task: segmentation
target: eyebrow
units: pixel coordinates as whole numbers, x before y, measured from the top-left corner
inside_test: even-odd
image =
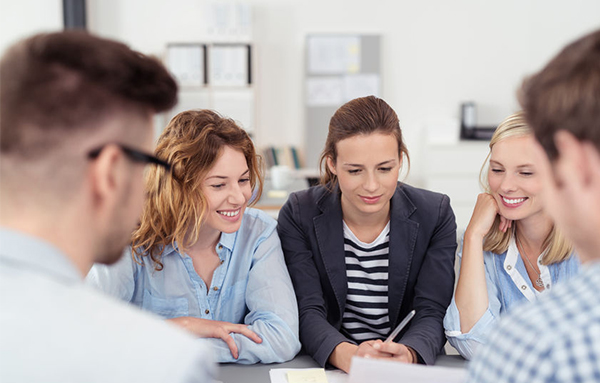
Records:
[[[396,161],[395,159],[392,159],[385,161],[378,164],[375,166],[380,166],[392,163]],[[342,165],[346,166],[359,167],[364,167],[364,165],[360,164],[345,163]]]
[[[517,168],[521,168],[534,167],[534,165],[532,164],[525,164],[517,166]],[[503,164],[499,162],[494,160],[490,160],[490,164],[496,164],[494,165],[504,166]]]
[[[230,177],[219,175],[215,175],[213,176],[207,177],[206,180],[209,180],[214,178],[221,179],[227,179]],[[245,172],[240,175],[240,177],[242,177],[250,173],[248,168]]]

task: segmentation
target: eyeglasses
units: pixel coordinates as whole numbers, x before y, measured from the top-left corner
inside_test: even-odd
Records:
[[[148,163],[157,165],[163,167],[166,171],[170,171],[172,166],[167,162],[160,159],[152,155],[144,153],[127,146],[117,143],[112,144],[118,146],[122,150],[124,154],[128,156],[132,161],[137,162],[148,164]],[[88,158],[93,159],[97,158],[100,154],[107,144],[100,147],[90,151],[88,154]]]

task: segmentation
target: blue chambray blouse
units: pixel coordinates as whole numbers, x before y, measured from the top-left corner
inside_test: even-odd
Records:
[[[453,297],[444,319],[445,334],[449,342],[465,359],[470,359],[478,346],[484,343],[490,330],[496,326],[496,322],[500,316],[521,304],[536,300],[539,295],[551,289],[555,283],[567,280],[578,273],[580,269],[580,261],[575,254],[564,261],[546,266],[540,263],[544,253],[538,257],[538,265],[545,288],[543,292],[538,292],[533,286],[529,277],[524,263],[519,254],[514,239],[505,253],[499,254],[484,251],[484,263],[489,304],[488,309],[468,333],[461,333],[459,313]],[[462,259],[462,245],[458,255]]]
[[[226,343],[219,338],[207,338],[215,352],[215,360],[219,362],[234,362],[247,364],[259,362],[266,363],[282,362],[292,359],[300,349],[298,333],[298,310],[292,283],[286,267],[276,227],[276,221],[260,210],[247,208],[243,217],[240,229],[233,233],[222,233],[216,248],[217,253],[222,263],[214,272],[209,288],[194,270],[192,259],[186,253],[180,253],[177,247],[167,246],[162,256],[163,270],[156,271],[150,257],[143,257],[141,265],[133,261],[130,248],[119,262],[110,266],[95,264],[86,278],[86,282],[99,288],[109,294],[157,314],[166,319],[184,316],[246,324],[261,337],[262,343],[258,344],[240,334],[232,333],[239,351],[239,358],[234,360]]]

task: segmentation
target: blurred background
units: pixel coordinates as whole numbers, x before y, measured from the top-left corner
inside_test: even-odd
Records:
[[[385,99],[398,113],[411,158],[411,170],[401,178],[414,185],[444,192],[450,195],[460,229],[466,228],[478,191],[478,173],[487,153],[487,133],[505,117],[518,110],[516,92],[524,77],[538,70],[569,41],[600,27],[600,0],[506,0],[500,1],[454,0],[407,1],[403,0],[248,0],[244,1],[172,0],[0,0],[0,52],[18,39],[36,32],[60,30],[67,24],[82,27],[99,35],[119,40],[142,52],[160,57],[181,82],[180,103],[173,111],[157,118],[157,133],[174,113],[188,108],[212,108],[240,122],[250,133],[269,166],[283,166],[285,171],[276,171],[277,178],[262,202],[265,208],[275,212],[290,190],[305,185],[293,181],[318,175],[317,163],[331,115],[342,104],[352,97],[374,94]],[[464,128],[482,128],[479,136],[461,134],[461,121]],[[465,105],[469,107],[469,116],[460,115]]]

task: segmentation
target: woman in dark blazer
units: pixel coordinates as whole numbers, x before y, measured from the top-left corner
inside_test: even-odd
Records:
[[[396,113],[383,100],[370,96],[350,101],[337,110],[331,120],[326,145],[321,158],[323,174],[320,186],[293,193],[279,213],[278,228],[286,260],[298,300],[300,320],[300,338],[305,350],[321,365],[328,363],[348,372],[353,355],[393,359],[401,362],[433,364],[445,341],[442,322],[453,293],[456,240],[456,222],[447,196],[398,183],[399,174],[403,160],[408,158]],[[381,342],[413,308],[417,314],[392,343]]]

